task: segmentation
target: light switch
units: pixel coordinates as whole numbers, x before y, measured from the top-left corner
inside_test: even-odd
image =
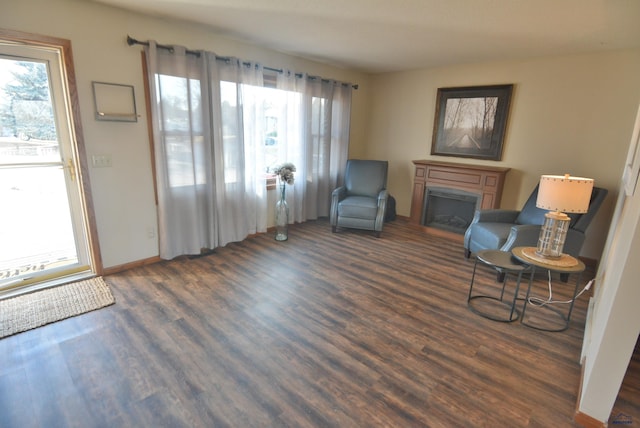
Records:
[[[111,167],[112,165],[112,159],[111,155],[93,155],[92,158],[92,166],[96,168],[107,167]]]

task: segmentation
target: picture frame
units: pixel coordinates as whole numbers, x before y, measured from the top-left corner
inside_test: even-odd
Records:
[[[498,85],[463,87],[439,88],[437,93],[435,115],[431,151],[431,155],[473,158],[497,161],[501,160],[509,110],[514,85],[510,84]]]
[[[136,109],[134,86],[130,85],[111,83],[92,81],[94,99],[95,115],[95,119],[99,121],[137,122],[138,115]]]

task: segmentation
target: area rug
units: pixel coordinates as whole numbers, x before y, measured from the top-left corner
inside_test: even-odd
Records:
[[[67,318],[82,314],[114,304],[115,300],[108,286],[101,276],[89,279],[62,285],[30,293],[0,301],[0,338],[22,332]]]

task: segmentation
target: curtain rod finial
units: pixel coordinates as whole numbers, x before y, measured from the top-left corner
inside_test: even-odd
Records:
[[[127,35],[127,43],[130,47],[131,46],[137,43],[137,41],[131,37],[132,36]]]

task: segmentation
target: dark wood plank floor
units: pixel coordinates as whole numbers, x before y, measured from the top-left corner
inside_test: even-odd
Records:
[[[368,232],[346,230],[333,235],[325,220],[292,226],[289,242],[275,242],[271,235],[259,235],[198,258],[188,258],[142,267],[105,277],[117,300],[113,306],[0,340],[0,427],[157,427],[378,426],[411,427],[418,426],[555,427],[572,426],[580,374],[579,362],[588,296],[583,295],[576,305],[569,330],[561,333],[540,332],[517,323],[496,323],[470,312],[466,302],[473,261],[464,259],[460,241],[425,234],[400,220],[387,224],[380,240]],[[630,388],[619,408],[640,422],[638,398]],[[495,287],[495,275],[483,268],[476,277],[480,288]],[[572,287],[555,280],[554,292],[559,299]],[[540,295],[546,292],[544,277],[534,282]]]

